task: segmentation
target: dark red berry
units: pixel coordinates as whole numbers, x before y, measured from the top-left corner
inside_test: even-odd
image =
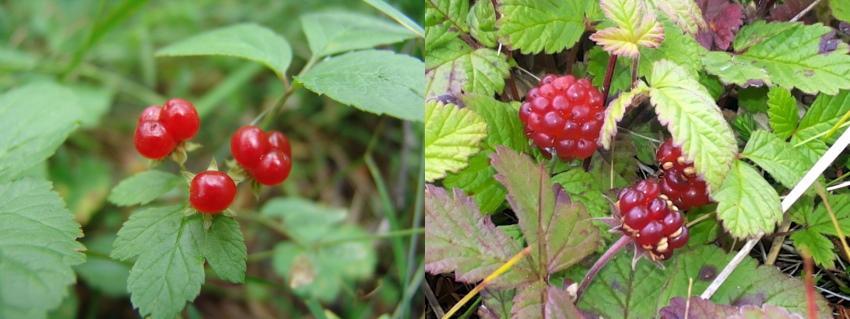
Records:
[[[280,132],[274,131],[266,133],[261,129],[254,126],[243,126],[231,137],[231,152],[238,163],[258,182],[265,185],[274,185],[283,182],[288,176],[291,170],[291,147],[288,138]]]
[[[675,205],[684,210],[704,205],[710,203],[710,199],[705,181],[697,175],[692,162],[687,160],[682,153],[682,149],[674,145],[672,139],[668,139],[659,148],[656,154],[656,158],[663,172],[660,184],[661,192],[669,197]]]
[[[163,107],[159,119],[167,128],[174,138],[179,141],[191,139],[197,132],[200,126],[200,120],[197,112],[193,104],[185,100],[175,98],[167,101]]]
[[[171,135],[161,123],[154,121],[143,121],[137,126],[134,137],[134,144],[138,152],[145,157],[152,159],[160,159],[165,157],[171,153],[175,148],[177,143]]]
[[[520,107],[519,116],[525,127],[526,136],[539,148],[546,154],[555,154],[563,160],[582,159],[592,156],[596,149],[603,118],[604,109],[602,94],[585,79],[577,79],[571,75],[560,76],[552,75],[546,75],[537,87],[530,89],[525,101]]]
[[[622,224],[621,228],[624,234],[632,237],[636,244],[648,253],[653,260],[663,260],[669,258],[672,254],[673,249],[681,247],[687,242],[687,230],[684,217],[677,207],[667,197],[659,192],[663,189],[654,178],[641,181],[630,187],[623,189],[618,196],[617,206],[619,210]]]
[[[255,168],[260,162],[260,158],[269,151],[269,143],[268,138],[264,132],[259,128],[251,125],[241,127],[235,132],[231,138],[231,152],[235,159],[240,165],[248,170]]]
[[[251,173],[255,180],[261,184],[268,185],[274,185],[283,182],[288,176],[291,170],[291,161],[290,157],[280,150],[274,150],[264,155],[257,167],[252,170]]]
[[[209,214],[216,214],[228,208],[235,198],[236,190],[236,184],[226,173],[218,171],[205,171],[196,175],[192,180],[190,186],[190,203],[198,212]]]

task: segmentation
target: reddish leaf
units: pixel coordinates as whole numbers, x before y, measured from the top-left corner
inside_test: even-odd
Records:
[[[676,297],[671,300],[669,305],[663,308],[659,312],[659,316],[664,319],[703,319],[726,318],[737,319],[752,318],[793,319],[802,319],[803,317],[798,314],[792,313],[783,308],[767,304],[761,306],[751,305],[736,306],[715,304],[710,301],[702,299],[698,297],[692,297],[688,300],[681,297]]]
[[[704,19],[708,25],[708,29],[702,29],[697,35],[697,39],[704,48],[713,49],[727,50],[734,39],[737,32],[743,22],[743,13],[741,5],[727,0],[696,0],[703,14]]]

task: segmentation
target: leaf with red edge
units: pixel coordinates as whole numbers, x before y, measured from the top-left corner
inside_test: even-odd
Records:
[[[783,319],[804,319],[801,315],[790,312],[783,308],[767,304],[760,306],[750,305],[736,306],[716,304],[698,297],[692,297],[689,299],[678,297],[671,300],[670,304],[660,310],[659,314],[660,318],[673,319],[685,318],[692,319],[736,318],[760,318]]]
[[[617,27],[611,27],[600,30],[589,37],[602,46],[604,50],[612,54],[634,58],[638,56],[640,47],[657,48],[664,39],[664,31],[662,25],[658,23],[652,10],[648,9],[643,0],[601,0],[600,5],[606,17],[615,23]]]
[[[559,288],[547,285],[543,282],[539,281],[523,287],[519,288],[517,293],[513,300],[513,307],[511,313],[511,318],[518,319],[536,319],[540,318],[553,319],[560,319],[581,318],[583,317],[573,303],[568,292]]]
[[[697,35],[697,39],[706,49],[717,49],[724,50],[728,49],[735,37],[735,35],[743,23],[744,14],[740,4],[726,0],[696,0],[703,14],[704,19],[707,24],[707,28],[701,30]]]

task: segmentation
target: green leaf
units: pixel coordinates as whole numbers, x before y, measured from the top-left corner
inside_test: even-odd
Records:
[[[691,35],[696,35],[700,28],[707,28],[706,24],[703,18],[703,15],[696,1],[688,0],[648,0],[648,2],[654,6],[656,10],[660,10],[672,21],[680,28],[687,33]]]
[[[596,87],[603,87],[605,75],[610,55],[599,47],[595,46],[586,53],[587,67],[587,71],[591,76],[592,83]],[[631,87],[631,74],[629,61],[626,59],[618,59],[613,74],[610,89],[610,97],[619,92],[628,91]]]
[[[51,180],[55,183],[54,188],[63,198],[77,221],[84,225],[88,223],[92,216],[104,206],[112,181],[110,163],[99,156],[70,154],[64,150],[55,155],[49,168]]]
[[[562,186],[564,190],[569,194],[572,200],[581,204],[585,207],[590,215],[594,217],[603,217],[610,214],[609,203],[600,188],[596,186],[597,182],[593,175],[580,168],[574,168],[561,173],[552,177],[552,181]]]
[[[575,306],[569,293],[565,290],[547,284],[546,282],[540,281],[519,288],[513,300],[513,308],[511,311],[511,318],[522,319],[537,319],[542,318],[553,319],[582,318],[584,317]]]
[[[803,176],[814,163],[793,147],[776,136],[764,130],[756,130],[749,139],[741,155],[757,164],[769,173],[778,181],[788,188],[792,188],[801,180]]]
[[[282,197],[270,200],[261,208],[261,213],[265,216],[282,219],[284,226],[291,225],[291,227],[287,227],[289,234],[297,241],[301,243],[314,243],[323,239],[328,234],[334,231],[334,225],[344,221],[348,212],[345,209],[325,206],[310,200],[294,197]]]
[[[428,0],[425,2],[426,6],[426,25],[429,26],[433,25],[432,21],[439,23],[443,23],[452,27],[464,33],[468,32],[468,27],[465,20],[469,12],[469,1],[463,0]]]
[[[425,270],[432,274],[437,274],[454,272],[456,280],[468,283],[475,283],[483,279],[520,251],[519,245],[495,226],[489,217],[481,214],[472,199],[456,189],[450,193],[442,188],[426,184],[425,197],[426,227],[425,239],[428,244],[425,248]],[[525,264],[519,264],[490,284],[495,287],[511,287],[528,280],[532,270]]]
[[[831,9],[833,16],[837,19],[846,22],[850,22],[850,3],[840,0],[829,0],[829,5]]]
[[[505,83],[504,79],[508,77],[510,70],[510,66],[506,60],[506,57],[491,49],[481,48],[456,57],[425,73],[428,81],[426,91],[428,97],[433,97],[448,93],[459,97],[462,92],[488,96],[503,91]]]
[[[752,114],[753,113],[743,112],[734,117],[731,125],[735,131],[742,140],[749,140],[751,135],[753,131],[757,129],[757,124]]]
[[[345,225],[336,226],[333,232],[328,233],[324,240],[335,244],[322,244],[308,249],[289,242],[282,242],[275,247],[273,258],[273,264],[275,271],[286,279],[289,285],[297,294],[329,302],[335,299],[341,288],[346,284],[371,277],[377,262],[376,254],[371,241],[357,240],[347,240],[354,238],[362,238],[368,234],[355,226]]]
[[[13,180],[30,168],[37,165],[52,155],[76,127],[81,115],[77,95],[63,86],[50,83],[33,83],[11,90],[0,96],[0,182]]]
[[[166,193],[185,183],[185,181],[182,177],[166,172],[155,170],[149,170],[137,174],[123,180],[113,189],[109,195],[108,200],[112,203],[119,206],[126,206],[147,204]]]
[[[820,24],[808,25],[795,22],[766,23],[760,20],[752,24],[744,26],[739,32],[735,41],[735,50],[742,53],[738,56],[739,60],[750,63],[767,71],[772,82],[787,89],[797,88],[806,93],[813,94],[821,92],[831,95],[837,94],[840,89],[850,89],[850,79],[846,76],[850,71],[850,57],[846,54],[848,47],[846,43],[841,42],[835,51],[819,53],[821,37],[832,31],[832,28]]]
[[[229,26],[217,29],[200,34],[170,45],[157,51],[155,55],[159,57],[168,56],[196,56],[217,55],[237,57],[261,63],[274,71],[278,78],[283,79],[292,59],[292,51],[286,39],[272,31],[262,26],[250,23]]]
[[[804,115],[800,121],[798,131],[813,129],[817,130],[816,134],[822,132],[816,128],[820,128],[824,131],[837,124],[840,118],[850,111],[850,91],[842,90],[838,94],[834,95],[819,94],[808,110]]]
[[[204,280],[204,260],[202,252],[204,233],[201,217],[197,214],[187,217],[183,215],[184,206],[176,206],[147,208],[135,211],[121,229],[113,245],[112,257],[121,260],[128,260],[137,257],[128,277],[128,288],[134,308],[138,308],[141,316],[145,317],[149,315],[155,319],[173,318],[181,312],[187,301],[192,301],[199,293]]]
[[[722,184],[716,191],[712,191],[713,197],[718,203],[717,210],[717,217],[723,221],[724,228],[728,230],[734,237],[741,238],[756,236],[773,232],[776,224],[782,220],[782,213],[778,194],[768,182],[763,178],[759,172],[740,160],[736,160]]]
[[[459,34],[446,23],[439,25],[426,28],[425,49],[425,58],[426,68],[429,70],[457,59],[461,56],[469,53],[473,51],[472,47],[461,39]]]
[[[497,24],[501,42],[524,54],[528,54],[544,52],[548,54],[562,51],[563,49],[571,47],[578,41],[585,29],[584,20],[584,15],[588,1],[580,0],[546,1],[528,0],[502,0],[498,9],[502,15]]]
[[[397,22],[401,25],[415,33],[418,37],[423,37],[425,32],[417,23],[405,15],[403,13],[386,2],[382,0],[363,0],[368,4],[377,9],[391,18]]]
[[[209,265],[220,278],[235,283],[243,283],[245,279],[247,252],[243,236],[238,224],[233,218],[221,215],[219,215],[213,218],[212,224],[207,232],[202,249],[203,254]]]
[[[609,104],[609,107],[605,109],[604,120],[599,139],[600,144],[606,149],[609,149],[617,130],[617,124],[623,117],[628,108],[638,104],[645,99],[650,90],[643,81],[639,81],[635,88],[628,92],[622,94]]]
[[[802,217],[807,229],[823,234],[833,236],[839,236],[839,232],[835,229],[828,212],[823,204],[819,204],[816,209],[802,212]],[[846,194],[831,195],[828,197],[832,209],[840,228],[845,235],[850,233],[850,194]]]
[[[731,55],[725,52],[715,51],[709,51],[703,57],[702,63],[703,63],[707,72],[714,75],[718,76],[720,80],[726,84],[734,84],[745,87],[752,81],[762,81],[770,85],[770,79],[766,70],[738,56]]]
[[[320,63],[303,75],[296,78],[308,89],[318,94],[327,96],[341,103],[353,106],[361,110],[377,114],[385,114],[405,120],[422,121],[422,107],[424,99],[424,66],[422,62],[412,57],[387,51],[373,50],[366,50],[348,53],[328,59]]]
[[[491,48],[497,46],[498,42],[497,38],[496,19],[496,11],[493,6],[493,2],[487,1],[477,1],[472,7],[467,17],[467,23],[470,28],[470,35],[483,45]]]
[[[91,128],[96,126],[100,120],[109,110],[112,104],[112,100],[114,92],[108,89],[99,87],[83,85],[76,85],[70,88],[77,96],[78,105],[82,111],[80,119],[81,126],[85,128]]]
[[[767,100],[768,88],[764,87],[749,87],[738,90],[738,104],[745,110],[751,113],[759,113],[766,112],[768,109]]]
[[[661,24],[657,22],[654,12],[642,1],[626,0],[601,0],[600,5],[606,17],[615,23],[617,27],[611,27],[600,30],[591,35],[590,39],[602,46],[604,50],[612,54],[634,58],[640,54],[639,49],[643,47],[655,48],[659,46],[664,38],[664,30]]]
[[[534,269],[545,269],[551,274],[568,268],[593,252],[601,241],[596,228],[591,222],[589,215],[583,206],[571,202],[568,195],[557,186],[553,192],[552,182],[543,166],[535,163],[527,156],[503,147],[498,147],[492,158],[492,165],[497,172],[496,179],[505,186],[508,192],[508,201],[517,217],[519,226],[529,246],[533,247],[530,258],[541,266]]]
[[[833,243],[829,238],[818,232],[811,229],[803,229],[794,232],[790,237],[795,247],[798,251],[805,251],[806,254],[810,255],[817,265],[829,269],[833,269],[836,256]]]
[[[697,172],[702,175],[711,190],[717,189],[723,181],[737,152],[737,144],[732,131],[712,98],[704,87],[681,67],[669,61],[663,60],[654,64],[653,71],[649,78],[650,86],[649,95],[660,122],[667,127],[676,143],[681,145],[688,160],[693,160]]]
[[[490,151],[483,151],[474,156],[470,157],[468,166],[462,170],[455,174],[449,174],[443,181],[443,185],[448,188],[459,188],[474,198],[482,213],[489,215],[496,212],[500,208],[505,199],[506,191],[503,186],[494,179],[495,171],[490,165]]]
[[[307,38],[313,58],[317,58],[338,53],[367,48],[399,42],[416,37],[416,34],[407,29],[383,20],[360,14],[345,12],[322,12],[302,15],[301,20],[302,26]]]
[[[707,51],[691,36],[685,33],[674,24],[662,18],[661,20],[664,26],[664,40],[658,48],[641,47],[640,52],[640,57],[639,74],[647,77],[652,73],[655,62],[663,60],[668,60],[673,62],[684,69],[693,77],[697,77],[699,72],[702,68],[702,55]],[[630,61],[624,61],[628,67]]]
[[[107,257],[112,247],[115,235],[96,235],[95,237],[89,238],[84,243],[88,251],[98,253],[88,255],[86,262],[74,268],[78,274],[86,284],[109,296],[116,297],[124,297],[127,293],[127,279],[129,275],[130,266]]]
[[[774,133],[780,138],[784,140],[791,136],[794,132],[797,126],[799,117],[796,99],[791,94],[790,90],[779,87],[772,87],[768,93],[768,113],[769,121]]]
[[[428,102],[425,106],[425,131],[424,135],[425,147],[425,169],[426,181],[433,181],[444,177],[447,172],[456,172],[463,168],[467,165],[467,158],[480,150],[479,143],[486,137],[487,125],[479,115],[467,109],[462,109],[452,104],[445,105],[434,102]]]
[[[821,132],[816,129],[809,128],[804,130],[797,130],[794,134],[789,142],[813,163],[815,162],[827,151],[828,147],[825,142],[814,137]],[[801,144],[804,141],[808,142]]]
[[[624,319],[637,318],[654,318],[656,313],[656,300],[667,279],[662,269],[645,260],[638,261],[636,267],[632,267],[632,253],[622,252],[605,265],[583,294],[578,304],[579,308],[589,314],[593,314],[607,318],[620,318]],[[580,277],[574,279],[579,280]]]
[[[485,120],[488,130],[486,142],[489,148],[492,149],[499,145],[505,145],[514,150],[522,152],[527,150],[529,145],[528,140],[525,135],[523,126],[518,116],[519,102],[513,102],[507,103],[499,101],[490,96],[476,95],[464,95],[463,100],[465,105]]]
[[[86,256],[80,252],[85,248],[75,240],[83,235],[80,226],[73,219],[73,215],[66,209],[59,195],[51,190],[51,184],[46,181],[31,179],[24,179],[0,184],[0,252],[0,318],[22,318],[45,317],[48,310],[58,307],[67,293],[67,288],[77,280],[71,267],[83,263]]]
[[[681,296],[671,300],[669,305],[660,310],[659,316],[663,318],[727,318],[760,318],[783,319],[798,319],[803,317],[799,314],[793,313],[783,308],[768,304],[757,305],[744,303],[733,305],[719,305],[696,296],[686,298]]]

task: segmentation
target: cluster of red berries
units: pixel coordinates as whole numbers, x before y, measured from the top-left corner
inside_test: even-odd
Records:
[[[162,106],[150,106],[144,110],[138,120],[137,126],[134,137],[134,144],[139,153],[148,158],[155,159],[162,159],[173,152],[179,143],[191,139],[197,132],[200,126],[200,120],[194,105],[187,101],[180,99],[170,99]]]
[[[647,252],[652,260],[664,260],[670,257],[675,249],[682,247],[688,242],[688,231],[683,214],[679,209],[666,195],[662,194],[658,183],[655,179],[642,180],[634,185],[624,189],[619,193],[617,204],[622,224],[621,229],[624,234],[631,237],[637,245]]]
[[[697,175],[692,162],[688,162],[683,155],[681,148],[674,146],[672,139],[668,139],[657,149],[656,158],[662,170],[661,184],[661,192],[669,197],[675,205],[684,210],[708,204],[710,201],[705,181]]]
[[[529,90],[526,100],[522,105],[519,111],[519,116],[525,128],[525,134],[546,155],[555,154],[563,160],[582,159],[588,158],[595,152],[604,114],[604,103],[602,94],[592,85],[588,79],[577,79],[571,75],[560,76],[546,75],[538,86]]]
[[[200,126],[200,119],[193,103],[180,99],[170,99],[162,106],[150,106],[143,111],[138,120],[134,138],[135,147],[140,154],[147,158],[158,160],[162,159],[174,152],[184,142],[195,136]],[[291,146],[286,136],[279,132],[274,131],[267,134],[257,127],[251,126],[243,126],[231,137],[231,150],[236,161],[260,184],[273,185],[283,182],[289,175],[291,168]],[[207,214],[217,214],[227,209],[236,196],[236,184],[227,173],[214,170],[207,170],[194,176],[189,187],[190,203],[197,211]]]
[[[231,151],[236,161],[260,184],[269,185],[278,184],[287,178],[291,169],[291,147],[288,138],[280,132],[274,131],[267,133],[257,127],[248,125],[238,129],[231,139]]]

